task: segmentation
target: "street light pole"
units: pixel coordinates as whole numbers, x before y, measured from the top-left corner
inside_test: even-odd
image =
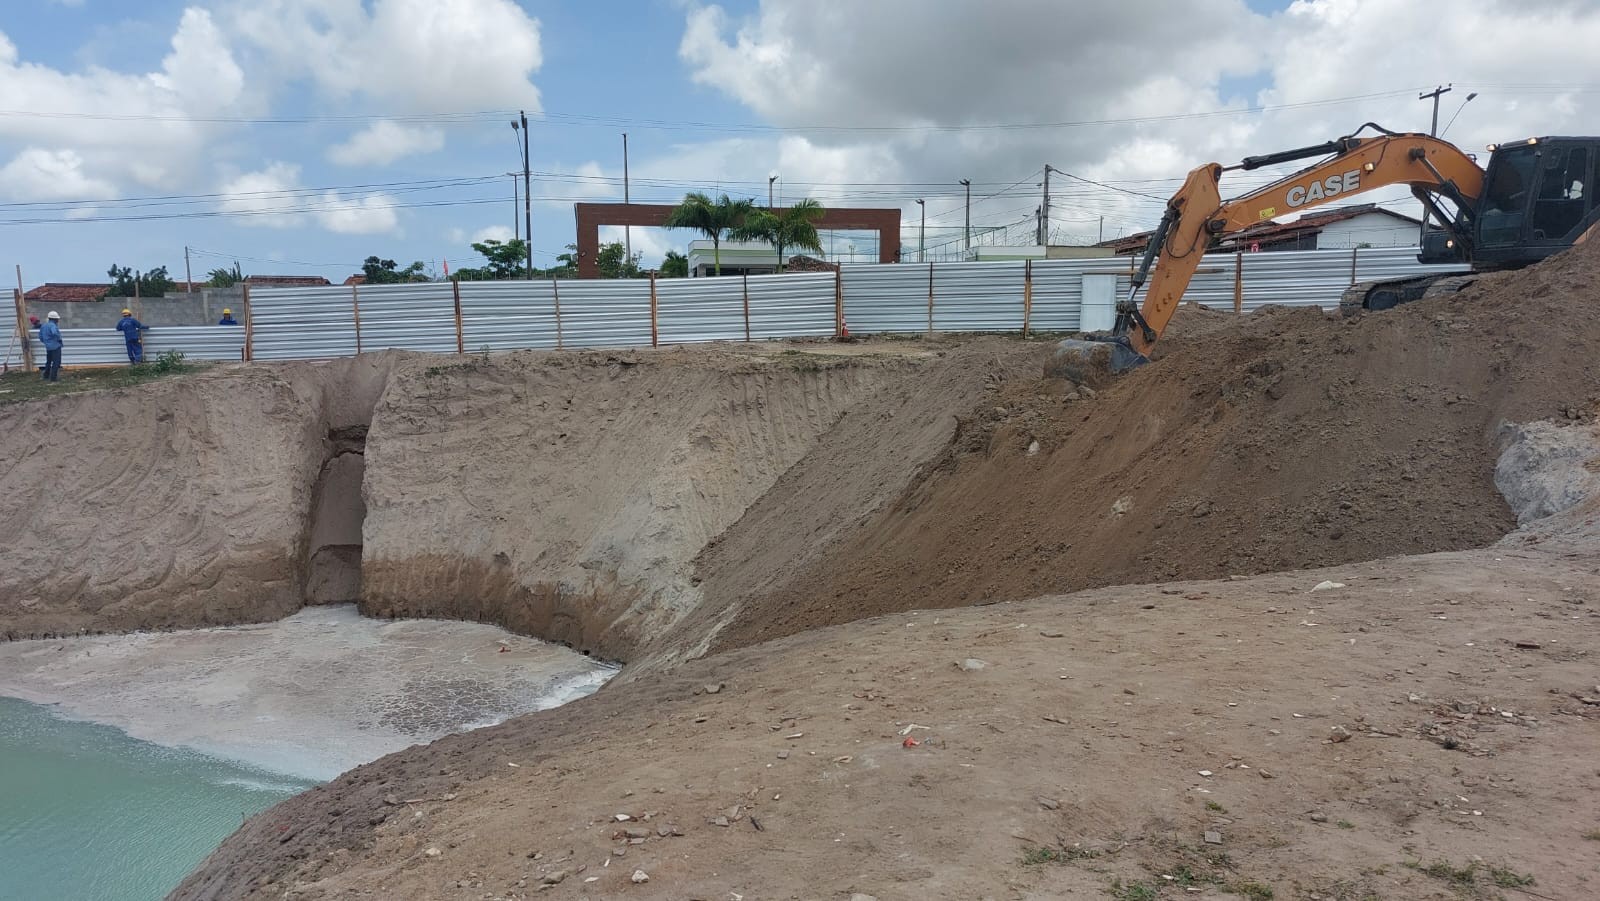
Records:
[[[777,175],[771,175],[768,180],[769,194],[769,212],[775,211],[773,190],[774,184],[778,177]]]
[[[522,138],[523,177],[524,183],[523,199],[526,240],[526,278],[531,280],[533,276],[531,230],[531,176],[528,123],[525,111],[519,112],[520,123],[514,119],[511,124],[514,130],[520,129]]]
[[[521,222],[521,218],[519,214],[519,209],[521,205],[520,196],[520,188],[518,182],[519,175],[516,172],[506,173],[511,177],[514,195],[513,211],[514,239],[520,239]]]
[[[969,179],[961,179],[960,183],[965,187],[965,210],[963,246],[964,250],[964,258],[970,258],[971,251],[970,236],[970,212],[971,200],[970,191],[971,183]]]
[[[925,199],[916,199],[920,209],[919,238],[919,262],[925,262]]]

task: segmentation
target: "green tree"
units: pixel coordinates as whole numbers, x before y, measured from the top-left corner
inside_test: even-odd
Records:
[[[207,286],[215,288],[227,288],[231,287],[245,280],[239,265],[236,261],[232,269],[218,268],[211,270],[208,274]]]
[[[362,269],[367,284],[390,284],[429,281],[424,271],[424,263],[418,260],[404,269],[399,269],[395,260],[381,259],[376,256],[368,256],[363,264]]]
[[[741,225],[755,209],[753,201],[746,199],[734,201],[725,193],[715,201],[702,192],[692,192],[685,195],[684,201],[670,212],[663,225],[669,228],[689,228],[699,231],[713,242],[715,273],[720,276],[720,243],[725,232]]]
[[[113,281],[113,286],[105,295],[109,297],[161,297],[177,285],[169,276],[166,267],[162,266],[143,273],[136,273],[128,267],[124,267],[113,264],[108,271],[108,275]]]
[[[799,248],[821,253],[822,249],[815,223],[824,214],[824,209],[816,200],[808,198],[784,209],[774,212],[759,208],[745,218],[744,222],[730,231],[730,237],[736,240],[761,241],[774,247],[777,255],[777,271],[783,271],[786,248]]]
[[[597,260],[600,277],[609,279],[624,278],[637,278],[644,274],[639,265],[641,254],[634,254],[628,257],[623,242],[613,242],[601,246],[597,256]]]
[[[454,278],[463,281],[481,281],[514,279],[526,276],[525,264],[527,245],[523,239],[518,238],[503,242],[497,239],[491,239],[471,244],[472,249],[485,257],[486,263],[483,267],[458,269]]]
[[[682,278],[688,276],[688,258],[674,250],[669,250],[666,254],[661,266],[660,275],[666,278]]]

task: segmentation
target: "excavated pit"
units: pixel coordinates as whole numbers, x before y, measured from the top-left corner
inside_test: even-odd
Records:
[[[329,455],[320,472],[314,494],[308,550],[308,569],[304,595],[306,604],[358,603],[361,599],[362,529],[367,511],[362,497],[367,426],[348,426],[328,431],[327,443]]]

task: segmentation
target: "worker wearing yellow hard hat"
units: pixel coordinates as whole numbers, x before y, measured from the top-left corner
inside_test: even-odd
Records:
[[[122,312],[122,318],[115,327],[118,331],[123,333],[127,354],[131,366],[143,362],[142,332],[150,328],[133,317],[131,310],[125,308]]]
[[[223,326],[235,326],[240,324],[234,317],[230,308],[224,308],[222,311],[222,318],[217,324]]]

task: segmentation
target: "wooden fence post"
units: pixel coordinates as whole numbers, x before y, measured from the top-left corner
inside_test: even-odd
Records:
[[[1352,247],[1352,252],[1350,276],[1350,283],[1353,287],[1357,282],[1357,271],[1359,247]]]
[[[843,339],[846,335],[846,327],[843,303],[844,299],[842,284],[842,264],[834,263],[835,277],[835,296],[836,338]]]
[[[355,333],[356,353],[359,355],[362,351],[361,329],[358,296],[358,286],[352,283],[352,305]]]
[[[1242,313],[1243,284],[1242,281],[1242,260],[1243,256],[1242,251],[1236,251],[1235,258],[1234,308],[1235,313]]]
[[[934,328],[934,263],[930,262],[929,267],[928,294],[927,323],[927,336],[930,340],[933,336]]]
[[[459,280],[452,280],[454,315],[458,353],[464,353],[464,334]]]
[[[750,309],[748,287],[748,272],[746,271],[743,276],[743,309],[745,338],[748,344],[751,340],[750,315]]]
[[[243,304],[245,316],[245,340],[243,354],[245,362],[253,361],[253,319],[249,284],[245,284],[243,288]]]
[[[658,305],[656,287],[656,277],[653,271],[650,277],[650,315],[652,347],[659,347],[658,319]]]
[[[551,279],[554,302],[554,306],[556,330],[556,347],[558,350],[563,349],[563,330],[559,297],[559,280],[552,274]]]
[[[1025,260],[1023,302],[1022,334],[1025,339],[1029,337],[1031,314],[1031,266],[1032,260]]]
[[[33,371],[31,351],[31,345],[26,312],[26,306],[22,289],[20,287],[14,290],[16,321],[16,326],[21,347],[22,371],[27,372]]]

